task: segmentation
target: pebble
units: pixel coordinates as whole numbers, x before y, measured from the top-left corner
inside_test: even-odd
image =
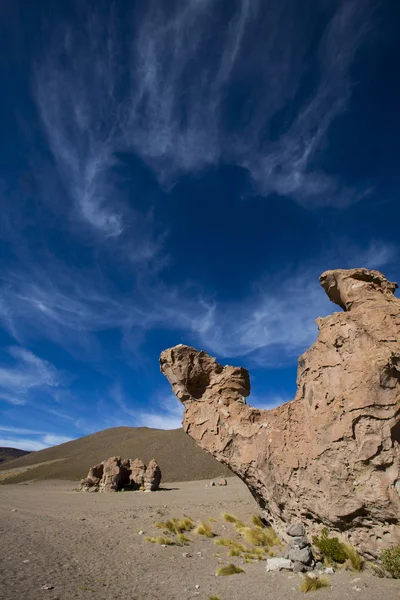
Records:
[[[138,533],[138,535],[144,535],[144,531],[142,530],[141,529]]]
[[[200,589],[200,585],[198,584],[196,585],[195,586],[196,589]]]
[[[192,557],[192,554],[191,554],[187,552],[183,553],[182,556],[186,558],[191,557]]]
[[[22,562],[25,564],[26,564],[30,562],[30,561],[31,560],[27,559]]]
[[[333,567],[328,567],[325,569],[325,573],[328,574],[334,574],[334,572],[335,572]]]
[[[54,589],[54,586],[50,584],[46,584],[40,587],[42,588],[40,589],[45,590],[50,590]]]
[[[353,586],[352,589],[358,592],[362,591],[360,590],[362,589],[356,586]]]
[[[11,509],[11,512],[17,512],[17,509]]]

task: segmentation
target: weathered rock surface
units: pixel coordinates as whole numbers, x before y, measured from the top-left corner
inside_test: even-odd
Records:
[[[130,460],[130,480],[132,489],[138,490],[144,486],[144,480],[146,471],[146,467],[144,463],[140,459]]]
[[[161,481],[161,471],[159,466],[153,458],[149,463],[146,469],[144,476],[144,487],[146,491],[154,491],[158,489]]]
[[[304,522],[310,535],[316,533],[324,526],[337,531],[364,554],[376,556],[381,548],[400,543],[400,362],[400,300],[393,296],[397,284],[388,281],[380,272],[363,269],[326,271],[319,280],[330,299],[345,310],[316,320],[319,330],[318,340],[300,358],[298,363],[297,392],[294,400],[272,410],[264,411],[247,406],[245,398],[250,394],[249,372],[239,367],[223,366],[204,352],[187,346],[179,345],[163,352],[160,358],[161,370],[169,380],[175,393],[185,406],[183,428],[206,450],[223,463],[227,464],[246,484],[282,538],[287,539],[286,525],[295,521]]]
[[[79,490],[93,492],[97,491],[104,492],[114,492],[122,490],[135,490],[144,489],[148,491],[154,491],[158,489],[161,481],[161,472],[160,468],[155,460],[150,461],[147,468],[140,459],[125,459],[123,460],[119,457],[112,457],[90,469],[87,477],[81,481]]]

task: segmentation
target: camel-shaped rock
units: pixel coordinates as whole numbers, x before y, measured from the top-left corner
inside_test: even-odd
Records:
[[[225,464],[244,481],[269,520],[284,539],[287,524],[301,520],[310,533],[317,533],[323,527],[339,532],[339,536],[350,541],[363,555],[377,557],[382,548],[400,543],[400,301],[394,295],[397,284],[389,282],[380,272],[364,269],[326,271],[321,275],[320,282],[330,299],[344,310],[316,320],[319,330],[318,340],[298,359],[297,394],[292,401],[271,410],[261,410],[248,406],[245,399],[250,393],[249,373],[243,368],[221,365],[205,352],[181,344],[165,351],[160,356],[161,370],[171,384],[174,392],[185,406],[183,425],[185,431],[218,460]]]

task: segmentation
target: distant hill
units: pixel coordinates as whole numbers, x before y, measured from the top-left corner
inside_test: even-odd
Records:
[[[0,447],[0,463],[21,457],[30,453],[29,451],[25,451],[20,449],[4,447]]]
[[[140,458],[146,463],[154,457],[161,467],[164,482],[185,481],[232,476],[232,472],[196,445],[195,441],[181,429],[171,430],[161,430],[146,428],[117,427],[109,429],[69,442],[22,456],[13,460],[0,464],[0,482],[17,483],[32,480],[46,480],[50,479],[79,480],[85,477],[90,467],[112,456],[120,456],[124,458]],[[1,471],[13,470],[13,476],[1,477]]]

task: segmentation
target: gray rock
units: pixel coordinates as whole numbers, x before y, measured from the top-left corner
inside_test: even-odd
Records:
[[[289,554],[289,559],[294,562],[300,562],[306,565],[309,565],[312,561],[312,553],[309,547],[305,547],[307,548],[299,549],[290,549]]]
[[[306,536],[295,536],[290,540],[290,544],[291,548],[296,548],[301,549],[309,545],[309,544],[308,540]]]
[[[322,562],[318,561],[317,563],[316,561],[315,568],[317,570],[323,570],[324,568],[324,566]]]
[[[288,544],[283,547],[282,554],[285,559],[288,559],[289,557],[290,546]]]
[[[292,570],[293,566],[293,564],[290,560],[283,558],[278,557],[274,558],[271,558],[267,559],[266,570],[267,572],[272,571],[279,571],[283,569],[290,570]]]
[[[290,536],[294,537],[295,536],[305,536],[306,532],[303,524],[299,522],[297,523],[293,523],[289,525],[286,531],[286,533]]]
[[[300,573],[306,570],[306,566],[302,563],[298,561],[295,561],[293,565],[293,572],[296,573]]]

